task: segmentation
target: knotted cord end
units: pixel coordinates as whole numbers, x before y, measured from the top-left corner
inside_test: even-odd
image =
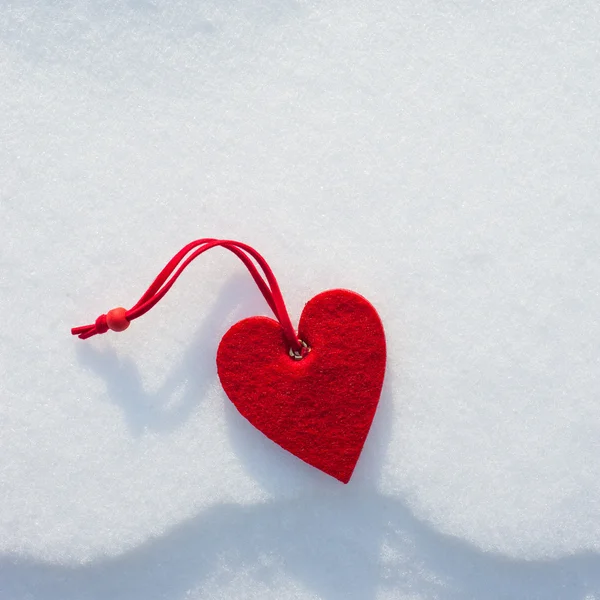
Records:
[[[120,307],[110,310],[107,314],[103,314],[98,317],[94,324],[72,328],[71,331],[72,335],[76,335],[81,339],[87,339],[97,334],[103,334],[110,330],[118,332],[123,331],[129,327],[130,323],[126,309]]]

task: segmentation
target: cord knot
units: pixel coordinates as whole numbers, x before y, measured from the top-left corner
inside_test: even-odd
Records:
[[[98,334],[102,334],[107,332],[109,328],[107,322],[107,316],[106,314],[102,314],[96,319],[95,324],[96,333]]]

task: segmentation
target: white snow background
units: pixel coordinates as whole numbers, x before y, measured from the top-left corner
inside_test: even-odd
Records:
[[[598,600],[600,595],[600,9],[596,0],[466,1],[129,0],[4,0],[0,5],[0,315],[0,598],[4,600],[312,599],[335,600]],[[109,333],[83,343],[68,332],[115,306],[131,306],[170,257],[187,242],[203,236],[228,237],[252,244],[265,255],[279,279],[294,321],[309,298],[326,288],[348,287],[370,298],[384,321],[389,347],[386,383],[376,420],[353,479],[347,487],[287,454],[252,429],[230,405],[216,378],[215,355],[220,338],[237,319],[269,311],[240,261],[219,248],[197,259],[162,302],[122,334]]]

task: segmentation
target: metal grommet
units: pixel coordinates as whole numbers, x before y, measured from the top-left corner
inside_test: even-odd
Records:
[[[289,355],[293,360],[299,361],[303,359],[311,350],[311,349],[304,340],[299,340],[301,344],[302,348],[300,351],[295,351],[290,347],[289,351]]]

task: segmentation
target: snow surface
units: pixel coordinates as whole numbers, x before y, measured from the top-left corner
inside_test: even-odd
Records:
[[[478,2],[207,0],[17,0],[0,6],[0,310],[0,596],[1,600],[316,599],[333,600],[600,599],[600,5],[595,0]],[[255,245],[273,265],[295,319],[310,296],[330,287],[347,287],[365,295],[380,309],[390,349],[385,393],[362,459],[349,486],[342,485],[286,454],[248,426],[230,405],[216,380],[215,351],[223,332],[243,315],[269,314],[255,286],[236,258],[216,249],[194,264],[162,303],[123,334],[109,334],[83,343],[69,335],[69,327],[87,323],[113,306],[133,304],[168,258],[188,241],[203,236],[232,237]]]

